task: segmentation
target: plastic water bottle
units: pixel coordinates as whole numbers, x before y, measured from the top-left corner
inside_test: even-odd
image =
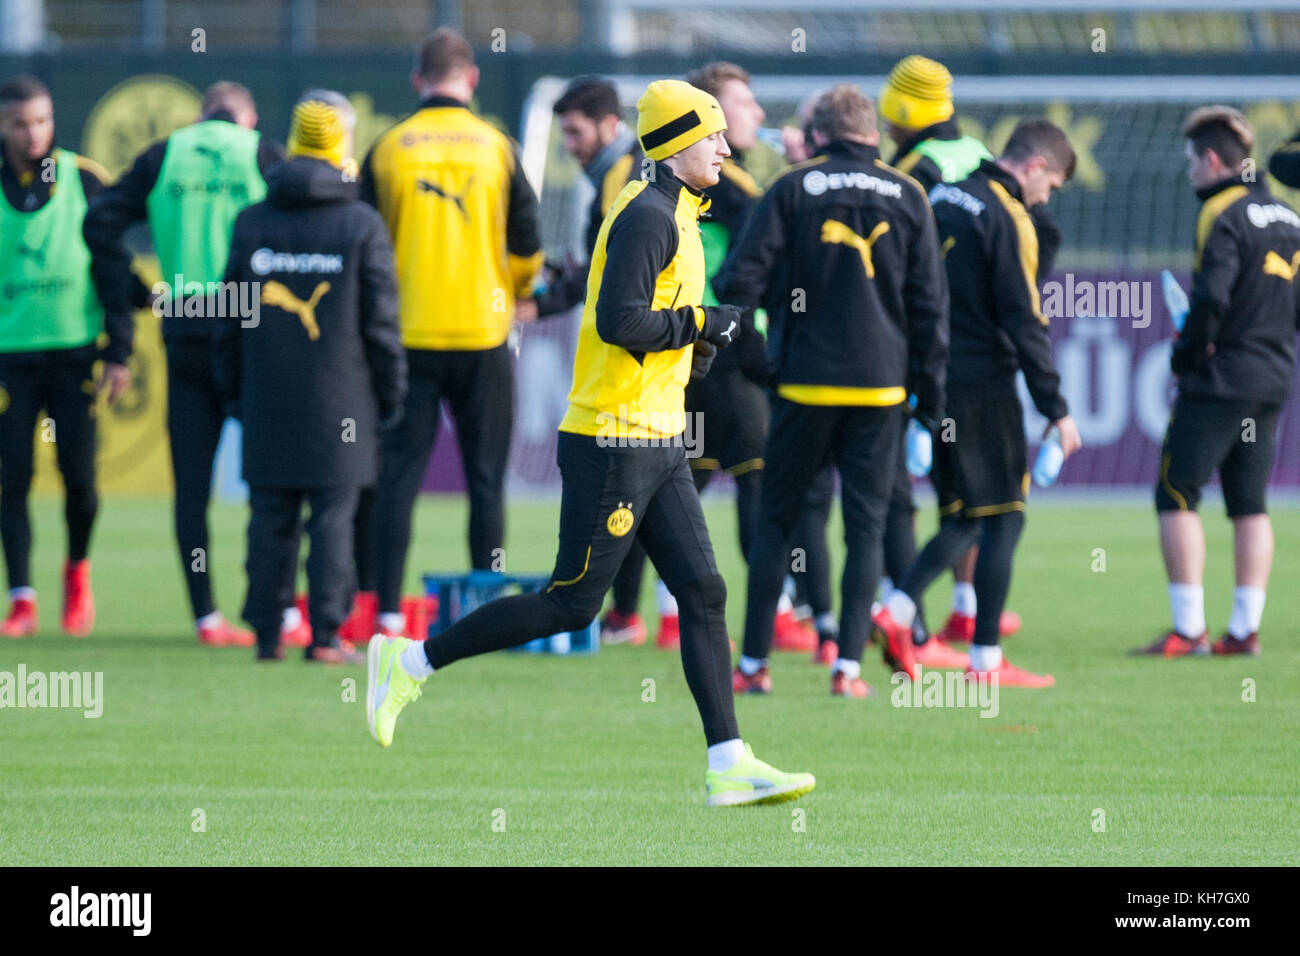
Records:
[[[1181,332],[1190,309],[1188,296],[1171,272],[1166,269],[1161,274],[1162,290],[1166,305],[1176,331]]]
[[[932,437],[930,432],[915,419],[910,419],[906,435],[906,464],[909,474],[915,477],[921,477],[926,475],[930,472],[932,465]]]
[[[1059,429],[1053,426],[1049,431],[1040,448],[1032,473],[1034,482],[1041,487],[1050,487],[1057,479],[1065,459],[1065,455],[1062,447]]]

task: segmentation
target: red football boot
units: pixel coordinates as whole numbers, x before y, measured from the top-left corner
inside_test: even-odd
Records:
[[[1131,650],[1129,654],[1137,656],[1158,656],[1168,658],[1187,656],[1199,656],[1211,654],[1211,650],[1206,632],[1193,639],[1185,637],[1175,631],[1170,631],[1149,645]]]
[[[336,666],[351,665],[366,665],[366,655],[356,650],[351,642],[339,640],[335,645],[309,646],[304,650],[304,661]]]
[[[229,622],[222,615],[216,623],[197,628],[198,640],[200,644],[212,647],[225,647],[229,646],[252,647],[256,644],[255,636],[252,632],[239,628]]]
[[[913,656],[915,663],[927,668],[946,668],[965,669],[969,667],[969,655],[954,649],[935,637],[932,637],[922,645],[913,645]]]
[[[1054,686],[1055,682],[1054,677],[1049,674],[1037,674],[1016,667],[1004,659],[998,667],[990,671],[976,671],[970,668],[966,669],[966,678],[978,680],[985,673],[996,673],[1000,687],[1011,687],[1044,688]]]
[[[777,613],[774,624],[773,635],[773,646],[776,650],[806,653],[814,651],[817,646],[817,636],[815,630],[811,630],[800,624],[796,619],[792,608]]]
[[[1006,637],[1014,635],[1021,629],[1022,623],[1022,618],[1018,613],[1012,610],[1005,610],[1000,614],[999,625],[999,637]]]
[[[907,675],[909,679],[915,680],[916,676],[911,629],[902,627],[895,622],[887,608],[882,607],[873,618],[874,624],[881,634],[882,658],[887,666],[896,672],[901,672]]]
[[[832,639],[821,643],[818,647],[812,658],[812,663],[816,666],[822,666],[829,667],[833,666],[838,657],[838,643]]]
[[[946,644],[961,643],[969,643],[973,640],[976,621],[975,617],[966,615],[953,611],[937,637]],[[1012,636],[1022,628],[1022,618],[1015,610],[1003,610],[999,620],[999,637]]]
[[[874,695],[874,691],[868,683],[860,678],[850,678],[843,672],[837,670],[832,672],[831,687],[831,693],[832,697],[863,698]]]
[[[1251,632],[1245,639],[1239,639],[1226,632],[1219,640],[1212,645],[1212,651],[1214,655],[1239,655],[1260,656],[1261,652],[1258,637],[1258,632]]]
[[[297,648],[305,648],[310,646],[312,642],[312,630],[305,607],[305,600],[299,598],[297,605],[299,612],[297,624],[291,628],[281,627],[281,643],[285,646]]]
[[[349,614],[339,627],[338,634],[340,640],[365,643],[375,634],[378,609],[378,600],[376,592],[357,591]]]
[[[90,566],[88,558],[80,561],[64,563],[64,601],[61,625],[64,633],[77,637],[87,637],[92,632],[95,616],[95,608],[90,579]]]
[[[36,602],[34,598],[15,598],[12,603],[8,617],[0,625],[0,636],[11,638],[19,638],[36,635],[38,623]]]
[[[660,621],[660,630],[656,642],[656,647],[661,650],[677,650],[680,646],[679,618],[677,614],[662,615]]]
[[[764,694],[769,694],[773,688],[768,665],[764,665],[753,675],[745,675],[738,666],[733,672],[733,693]]]
[[[600,635],[602,644],[628,644],[639,646],[647,640],[648,632],[642,617],[636,613],[625,615],[611,608],[600,622]]]
[[[969,643],[973,640],[976,618],[953,611],[950,615],[941,631],[936,635],[938,639],[946,644]]]

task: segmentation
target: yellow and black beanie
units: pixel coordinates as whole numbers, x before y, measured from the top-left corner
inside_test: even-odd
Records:
[[[879,99],[880,114],[886,120],[906,129],[919,130],[951,118],[954,111],[952,99],[952,75],[942,64],[919,55],[911,55],[898,62],[891,71]]]
[[[289,156],[302,155],[325,160],[342,169],[351,159],[345,155],[347,148],[346,126],[342,116],[337,108],[321,100],[302,100],[294,107],[287,149]]]
[[[638,114],[637,133],[646,156],[654,160],[662,160],[727,127],[720,105],[714,96],[688,83],[678,80],[658,80],[649,85],[637,103]]]

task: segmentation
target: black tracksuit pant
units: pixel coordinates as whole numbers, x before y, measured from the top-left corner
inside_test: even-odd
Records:
[[[246,566],[249,586],[242,616],[257,633],[259,655],[272,655],[279,643],[283,609],[291,603],[292,592],[285,594],[285,581],[292,582],[297,559],[300,527],[304,503],[311,507],[305,528],[311,544],[307,562],[308,609],[312,624],[314,646],[335,645],[339,627],[351,609],[356,584],[352,529],[360,490],[355,485],[314,488],[289,488],[251,485]]]
[[[839,657],[856,661],[862,655],[871,627],[870,608],[881,574],[883,530],[902,441],[903,407],[801,405],[778,397],[774,405],[762,495],[762,520],[750,555],[745,634],[743,654],[761,660],[769,655],[774,618],[783,580],[792,565],[789,547],[810,489],[827,462],[833,462],[841,477],[841,494],[847,555],[843,573]]]
[[[514,374],[507,344],[493,349],[474,351],[441,351],[406,349],[409,387],[404,415],[397,427],[384,435],[378,490],[374,517],[378,546],[376,571],[380,612],[398,612],[415,504],[439,428],[441,401],[446,397],[454,420],[469,496],[469,538],[472,568],[491,569],[504,543],[504,487],[514,414]]]
[[[213,340],[206,336],[173,337],[166,342],[168,370],[168,428],[174,483],[174,524],[179,553],[193,614],[196,620],[215,611],[211,579],[212,556],[209,551],[208,514],[214,463],[226,414],[213,374]]]
[[[43,409],[50,421],[41,423],[40,437],[55,444],[56,458],[65,486],[65,514],[68,536],[68,561],[85,559],[98,506],[95,472],[96,425],[94,416],[95,390],[92,367],[97,355],[94,345],[84,347],[0,355],[0,531],[10,588],[31,586],[30,565],[32,533],[27,501],[34,472],[34,445],[39,415]]]
[[[730,684],[730,651],[725,619],[726,588],[718,570],[700,502],[682,447],[601,447],[595,437],[560,432],[556,453],[563,483],[558,554],[549,585],[543,592],[508,597],[485,604],[424,644],[429,664],[438,669],[462,658],[518,645],[539,637],[588,626],[600,611],[604,596],[634,540],[640,541],[679,604],[683,670],[701,716],[708,745],[739,737]]]
[[[817,475],[808,491],[792,542],[794,547],[801,548],[805,559],[801,566],[793,565],[796,588],[796,603],[808,605],[815,616],[819,617],[833,610],[830,589],[831,566],[826,533],[830,510],[834,495],[834,468],[828,463]],[[818,631],[826,638],[831,634]]]

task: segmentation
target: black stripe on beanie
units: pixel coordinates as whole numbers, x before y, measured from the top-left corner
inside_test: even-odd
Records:
[[[649,151],[672,140],[694,128],[701,125],[701,120],[696,110],[693,109],[687,113],[642,136],[642,145],[644,150]]]

